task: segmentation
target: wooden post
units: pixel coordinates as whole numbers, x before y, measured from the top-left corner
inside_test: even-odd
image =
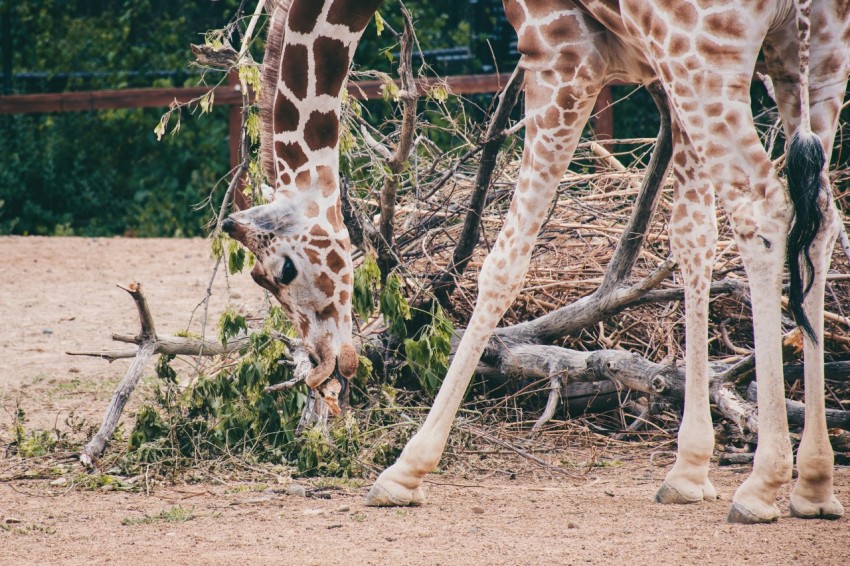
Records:
[[[242,108],[241,104],[232,104],[229,108],[229,140],[230,170],[235,172],[236,168],[240,165],[242,156],[240,154],[242,130]],[[251,206],[243,192],[245,185],[245,176],[235,188],[233,196],[233,209],[244,210]],[[228,77],[228,85],[234,85],[237,89],[239,84],[238,72],[234,70],[229,72]]]

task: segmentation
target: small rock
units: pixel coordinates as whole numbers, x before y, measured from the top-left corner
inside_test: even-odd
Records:
[[[286,488],[286,493],[290,495],[301,497],[306,497],[307,493],[305,487],[299,484],[294,483]]]
[[[576,523],[572,522],[568,522],[567,524],[567,528],[570,529],[577,529],[578,527],[578,525]]]
[[[344,513],[350,511],[350,506],[346,505],[342,505],[336,509],[336,512],[340,513]]]
[[[14,517],[8,517],[3,521],[7,524],[19,524],[23,522],[21,519]]]
[[[304,516],[317,516],[324,515],[327,511],[323,509],[306,509],[302,512]]]
[[[54,480],[50,482],[50,485],[60,487],[66,485],[68,482],[66,478],[62,477],[59,478]]]
[[[48,328],[44,328],[42,331],[42,334],[49,335],[53,334],[53,330]]]
[[[344,525],[340,524],[332,524],[327,526],[327,529],[333,529],[340,528]]]
[[[241,293],[240,293],[237,291],[231,291],[230,295],[232,299],[237,299],[241,298]]]
[[[471,509],[473,513],[479,514],[483,514],[485,512],[484,508],[483,508],[479,506],[473,506]]]
[[[106,484],[102,486],[101,485],[100,490],[106,492],[113,491],[116,487],[112,484]]]

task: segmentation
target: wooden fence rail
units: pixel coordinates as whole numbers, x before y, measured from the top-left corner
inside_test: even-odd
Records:
[[[0,96],[0,114],[10,114],[101,110],[127,108],[168,107],[173,101],[183,103],[203,95],[209,91],[209,87],[188,87],[184,88],[153,88],[110,90]],[[453,93],[463,95],[497,92],[510,76],[503,75],[471,75],[448,77],[444,81]],[[349,82],[348,89],[350,95],[361,100],[381,99],[381,80]],[[239,84],[228,84],[213,88],[215,104],[232,105],[241,105],[241,93]],[[432,85],[442,81],[438,79],[425,79],[418,82],[423,92]]]

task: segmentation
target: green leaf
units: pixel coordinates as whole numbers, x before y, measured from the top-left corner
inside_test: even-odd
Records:
[[[385,21],[379,12],[375,12],[374,16],[377,36],[381,36],[384,30],[385,26]]]
[[[253,91],[255,96],[259,97],[261,90],[261,78],[259,68],[253,65],[246,65],[239,67],[238,72],[240,82],[243,92],[247,92],[249,86]]]
[[[245,249],[234,240],[228,238],[228,250],[227,263],[228,271],[231,275],[242,271],[244,267],[246,256]]]
[[[218,337],[222,345],[226,345],[230,338],[237,336],[242,332],[247,333],[247,323],[245,317],[237,313],[232,307],[228,307],[222,314],[218,322]]]
[[[388,276],[381,294],[379,311],[383,316],[388,325],[391,332],[401,338],[406,337],[406,327],[405,322],[411,318],[409,304],[402,291],[402,279],[398,274],[394,273]]]
[[[213,258],[216,259],[223,257],[223,244],[225,237],[224,233],[218,232],[211,237],[211,253]]]
[[[211,90],[204,94],[199,101],[199,105],[201,109],[202,114],[210,112],[214,103],[214,91]]]
[[[373,315],[375,307],[375,291],[378,285],[381,273],[374,256],[368,253],[363,261],[354,272],[353,305],[355,311],[362,320],[367,320]]]
[[[451,339],[454,333],[453,325],[438,305],[432,315],[431,323],[421,329],[418,339],[404,339],[406,364],[416,375],[422,388],[430,395],[434,395],[439,388],[448,369],[451,346]]]
[[[246,122],[246,132],[251,141],[252,145],[258,143],[260,135],[261,128],[260,115],[256,112],[249,112]]]

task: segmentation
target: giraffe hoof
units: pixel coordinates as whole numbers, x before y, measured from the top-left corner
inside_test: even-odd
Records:
[[[732,503],[727,518],[727,523],[748,524],[759,524],[772,523],[776,521],[779,514],[775,506],[764,506],[769,510],[762,514],[758,514],[746,508],[742,505],[738,503]]]
[[[407,488],[396,482],[379,478],[368,493],[365,502],[367,506],[378,507],[421,506],[425,500],[424,493],[421,487],[417,487],[413,489]]]
[[[790,504],[790,513],[792,517],[804,519],[819,519],[836,520],[841,518],[844,513],[844,509],[842,505],[833,495],[829,501],[822,503],[812,503],[795,498],[792,493]]]
[[[655,502],[662,504],[692,504],[704,501],[714,501],[717,497],[716,492],[710,483],[688,491],[692,493],[686,493],[682,490],[675,487],[668,480],[664,480],[656,493],[654,498]]]

